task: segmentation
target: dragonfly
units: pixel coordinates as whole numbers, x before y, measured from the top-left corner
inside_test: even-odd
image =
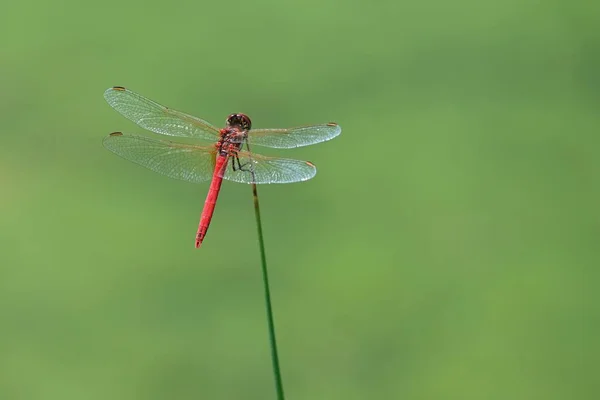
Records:
[[[284,149],[295,148],[323,142],[334,138],[341,133],[341,127],[333,122],[323,124],[279,129],[251,129],[251,120],[247,115],[240,113],[230,114],[226,120],[225,128],[219,129],[203,119],[166,107],[121,86],[116,86],[106,90],[104,96],[109,105],[125,117],[144,129],[161,135],[204,140],[212,143],[208,147],[115,132],[107,136],[103,141],[104,147],[121,157],[168,177],[194,183],[211,182],[201,215],[194,246],[199,248],[205,237],[212,219],[223,179],[239,183],[254,184],[292,183],[309,180],[316,175],[316,167],[312,162],[283,158],[270,157],[250,152],[250,145]]]

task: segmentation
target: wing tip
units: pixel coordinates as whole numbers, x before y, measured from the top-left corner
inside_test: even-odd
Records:
[[[334,128],[334,135],[332,138],[337,136],[341,133],[342,129],[340,125],[334,122],[330,122],[326,124],[329,128],[330,127]]]
[[[113,132],[103,138],[102,142],[103,146],[109,150],[114,152],[112,148],[113,142],[112,138],[124,136],[122,132]]]
[[[120,137],[124,136],[122,132],[112,132],[107,136],[103,138],[102,143],[104,147],[113,152],[114,152],[113,148],[114,144],[114,140],[110,140],[113,138]]]
[[[104,95],[105,99],[110,103],[109,98],[113,96],[115,92],[126,92],[129,90],[124,87],[120,86],[114,86],[105,90]]]
[[[308,165],[312,170],[309,176],[308,176],[300,182],[302,182],[310,180],[316,176],[317,170],[316,165],[310,161],[305,161],[306,165]]]

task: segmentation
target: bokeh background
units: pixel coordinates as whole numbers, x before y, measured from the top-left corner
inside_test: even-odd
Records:
[[[200,251],[193,248],[194,235],[208,186],[171,180],[116,157],[101,146],[102,137],[113,131],[144,132],[106,105],[102,92],[112,85],[123,85],[163,104],[204,118],[220,126],[230,112],[248,112],[256,127],[280,127],[335,121],[344,129],[335,141],[276,154],[314,161],[320,172],[308,183],[259,187],[284,383],[288,399],[596,399],[600,297],[598,293],[600,170],[600,5],[590,1],[415,1],[261,1],[163,2],[157,1],[47,2],[3,2],[0,19],[0,399],[157,399],[274,399],[259,259],[250,187],[225,181],[208,237]]]

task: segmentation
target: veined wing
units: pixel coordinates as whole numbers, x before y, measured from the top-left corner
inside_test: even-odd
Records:
[[[106,89],[104,96],[109,105],[127,118],[143,128],[159,134],[173,136],[198,138],[212,141],[216,141],[219,137],[219,129],[207,122],[201,119],[163,106],[134,92],[122,87],[117,87]]]
[[[212,179],[216,152],[215,147],[203,147],[147,138],[142,136],[126,135],[116,131],[105,138],[102,143],[107,149],[128,160],[143,166],[151,170],[169,177],[195,183],[205,182]]]
[[[326,141],[334,138],[341,133],[341,127],[337,124],[332,122],[330,123],[310,126],[306,126],[283,129],[250,129],[248,136],[249,144],[275,148],[295,148],[314,144]]]
[[[243,151],[238,152],[238,153],[239,164],[235,157],[230,157],[229,163],[223,175],[223,178],[235,182],[252,184],[289,183],[305,181],[314,177],[316,173],[316,166],[310,162],[291,159],[268,157]]]

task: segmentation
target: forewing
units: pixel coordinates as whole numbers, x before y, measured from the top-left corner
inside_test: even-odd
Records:
[[[273,158],[239,151],[237,159],[232,156],[229,160],[229,164],[224,173],[223,178],[234,182],[243,183],[269,184],[274,183],[289,183],[305,181],[310,179],[316,175],[316,167],[310,162],[291,159],[279,158]]]
[[[109,105],[127,118],[143,128],[159,134],[171,136],[199,138],[212,141],[216,141],[219,136],[219,130],[208,122],[196,117],[165,107],[130,90],[122,87],[114,87],[106,90],[104,96]]]
[[[250,129],[248,136],[248,140],[251,145],[256,145],[275,148],[295,148],[314,144],[333,139],[341,133],[341,128],[337,123],[332,123],[283,129]]]
[[[215,147],[203,147],[183,144],[167,141],[151,139],[143,136],[125,135],[118,132],[110,135],[103,140],[103,144],[107,149],[124,158],[170,178],[178,179],[194,183],[200,183],[212,179],[215,156]]]

